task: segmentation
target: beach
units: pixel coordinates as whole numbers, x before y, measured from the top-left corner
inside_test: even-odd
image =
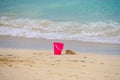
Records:
[[[17,49],[9,49],[1,48],[0,51],[0,80],[40,80],[119,80],[120,78],[120,55],[113,55],[95,54],[91,54],[93,53],[86,54],[82,53],[74,55],[68,55],[63,52],[62,55],[58,56],[53,55],[53,52],[51,51],[37,50]]]
[[[5,36],[1,36],[0,39],[0,44],[1,42],[0,49],[0,80],[47,80],[119,80],[120,78],[120,61],[119,48],[120,46],[116,44],[112,44],[96,43],[82,43],[78,41],[61,41],[65,43],[65,46],[61,55],[54,55],[53,49],[53,45],[52,43],[57,40],[34,39],[22,38],[11,37]],[[74,51],[76,54],[77,55],[73,55],[65,54],[65,50],[67,49],[70,49]],[[102,50],[103,48],[103,52]]]
[[[0,80],[120,80],[120,0],[1,0],[0,5]],[[54,55],[54,47],[60,51],[62,48],[62,44],[61,47],[54,45],[54,42],[59,42],[64,44],[63,49],[61,55]],[[73,54],[70,53],[75,53]]]

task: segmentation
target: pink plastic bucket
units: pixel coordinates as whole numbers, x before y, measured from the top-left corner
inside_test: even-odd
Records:
[[[64,46],[64,44],[60,42],[55,42],[53,43],[54,47],[54,55],[61,55],[62,50]]]

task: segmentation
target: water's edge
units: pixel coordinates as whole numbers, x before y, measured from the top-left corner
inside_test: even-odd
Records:
[[[120,45],[118,44],[112,44],[98,43],[84,42],[72,40],[50,40],[44,39],[40,38],[42,39],[27,38],[14,37],[4,36],[0,36],[0,48],[6,48],[21,49],[28,49],[43,50],[51,50],[49,51],[53,50],[53,42],[55,41],[59,41],[64,43],[65,44],[64,48],[64,52],[66,49],[70,49],[76,52],[83,53],[93,53],[108,54],[120,54]]]

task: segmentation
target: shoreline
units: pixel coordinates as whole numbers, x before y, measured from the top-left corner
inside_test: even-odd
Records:
[[[4,48],[19,49],[25,49],[40,50],[46,50],[53,51],[53,42],[55,41],[59,41],[64,43],[65,45],[63,51],[67,50],[65,49],[70,49],[76,52],[83,53],[93,53],[108,54],[120,54],[119,51],[120,53],[120,44],[111,44],[105,43],[89,42],[84,42],[72,40],[50,40],[38,38],[34,39],[35,38],[30,38],[16,37],[4,36],[0,36],[0,48]]]

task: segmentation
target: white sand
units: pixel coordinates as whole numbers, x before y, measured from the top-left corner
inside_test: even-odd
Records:
[[[63,51],[62,55],[58,56],[54,56],[52,51],[33,50],[7,49],[2,49],[1,47],[0,52],[0,80],[120,80],[120,55],[116,55],[92,54],[85,54],[79,53],[79,55],[66,55]]]

